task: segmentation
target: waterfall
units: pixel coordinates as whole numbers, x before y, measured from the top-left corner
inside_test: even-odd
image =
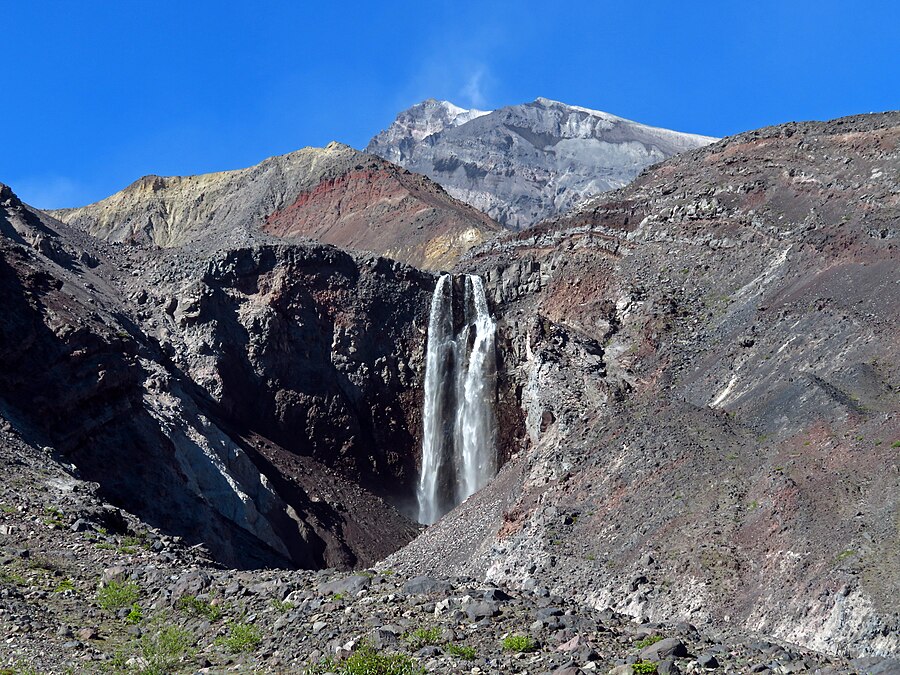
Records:
[[[482,279],[474,275],[466,275],[461,279],[462,297],[455,298],[453,277],[445,274],[439,278],[431,302],[427,340],[423,425],[422,461],[417,493],[420,522],[430,524],[484,486],[495,475],[497,468],[494,405],[496,383],[495,324],[490,315]]]

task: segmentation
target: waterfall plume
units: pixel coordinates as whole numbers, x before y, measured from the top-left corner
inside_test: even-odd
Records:
[[[497,471],[495,413],[496,381],[495,324],[490,314],[481,277],[468,274],[459,279],[460,293],[455,293],[453,277],[446,274],[439,278],[432,298],[427,339],[422,456],[417,494],[420,522],[430,524],[485,485]]]

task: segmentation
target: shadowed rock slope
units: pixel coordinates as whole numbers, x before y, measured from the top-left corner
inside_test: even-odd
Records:
[[[533,102],[489,111],[465,110],[445,101],[427,100],[401,113],[390,127],[371,139],[366,151],[427,176],[442,185],[453,196],[481,210],[510,229],[519,229],[566,211],[584,199],[625,185],[647,166],[684,151],[711,143],[714,138],[650,127],[602,112],[540,98]]]
[[[898,338],[900,201],[900,112],[789,125],[745,133],[669,160],[646,172],[627,188],[596,199],[573,213],[475,250],[460,267],[484,275],[497,314],[509,392],[521,402],[525,433],[504,446],[513,458],[493,483],[384,564],[394,568],[477,574],[527,589],[544,588],[634,616],[759,631],[832,653],[885,655],[900,653],[900,424],[900,342]]]
[[[46,449],[84,479],[98,483],[103,497],[166,532],[207,547],[217,561],[244,569],[265,566],[350,567],[371,563],[410,539],[417,528],[386,501],[408,491],[416,433],[416,385],[421,369],[413,345],[421,340],[415,326],[431,292],[432,277],[390,260],[354,256],[323,245],[288,245],[275,240],[226,251],[196,247],[188,251],[102,243],[22,204],[9,188],[1,186],[0,203],[0,412],[23,442]]]
[[[260,230],[290,240],[308,238],[350,249],[373,252],[429,270],[451,267],[466,250],[485,241],[498,229],[496,224],[479,212],[449,197],[438,185],[376,157],[369,156],[336,142],[324,148],[309,148],[269,159],[248,169],[184,177],[146,176],[106,199],[87,206],[50,212],[57,218],[107,241],[152,243],[161,247],[175,247],[206,239],[225,247],[242,246],[254,240]]]

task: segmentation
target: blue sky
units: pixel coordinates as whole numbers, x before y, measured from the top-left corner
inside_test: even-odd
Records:
[[[78,205],[105,197],[145,174],[190,174],[250,166],[268,156],[336,140],[361,148],[403,108],[430,96],[463,105],[493,108],[545,97],[602,110],[645,123],[704,134],[725,135],[770,124],[900,108],[900,2],[774,0],[698,2],[583,1],[579,3],[459,1],[383,2],[227,1],[46,0],[3,3],[0,178],[28,202],[44,208]]]

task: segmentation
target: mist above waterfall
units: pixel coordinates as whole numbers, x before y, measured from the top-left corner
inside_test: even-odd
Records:
[[[424,398],[422,460],[417,493],[420,523],[430,524],[487,484],[497,471],[495,402],[496,386],[495,324],[490,315],[481,277],[466,274],[455,282],[450,274],[439,277],[432,299],[429,319]]]

